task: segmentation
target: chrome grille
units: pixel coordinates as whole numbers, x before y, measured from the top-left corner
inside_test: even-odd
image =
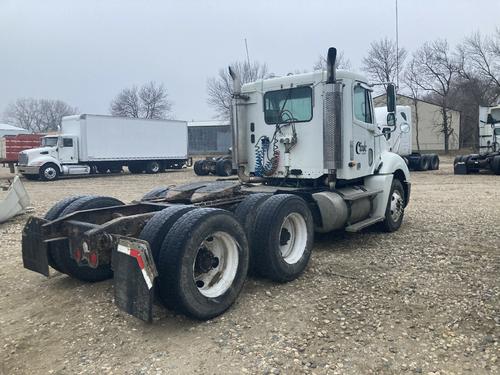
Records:
[[[22,152],[20,153],[19,154],[18,161],[19,165],[27,165],[28,163],[28,155],[26,153]]]

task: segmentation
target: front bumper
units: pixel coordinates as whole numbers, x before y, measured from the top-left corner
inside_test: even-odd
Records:
[[[39,174],[40,168],[39,166],[27,166],[19,165],[17,169],[18,171],[18,173],[31,175],[32,174]]]

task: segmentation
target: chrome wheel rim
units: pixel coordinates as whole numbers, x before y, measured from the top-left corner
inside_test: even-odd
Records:
[[[404,205],[403,198],[400,192],[396,190],[391,194],[390,212],[392,220],[395,222],[399,221],[399,220],[403,213],[404,209]]]
[[[214,298],[223,295],[231,286],[237,274],[239,262],[238,245],[237,241],[229,234],[225,232],[215,232],[209,236],[200,244],[193,263],[193,278],[196,286],[202,295],[209,298]]]
[[[47,167],[44,171],[43,173],[45,178],[49,180],[53,179],[56,177],[57,173],[55,169],[56,168],[51,167]]]
[[[296,264],[302,257],[306,248],[308,235],[307,230],[307,225],[303,216],[298,213],[291,213],[284,220],[280,230],[279,246],[281,255],[284,261],[289,264]]]

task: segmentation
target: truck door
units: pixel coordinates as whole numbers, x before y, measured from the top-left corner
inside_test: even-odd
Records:
[[[374,149],[375,143],[374,138],[376,126],[374,123],[374,117],[371,96],[371,88],[360,82],[354,82],[352,102],[353,108],[353,120],[352,137],[350,143],[350,157],[351,163],[349,167],[350,175],[354,178],[370,174],[374,164]]]
[[[77,141],[75,137],[62,136],[59,140],[58,150],[59,160],[62,164],[74,164],[78,163],[77,152]]]

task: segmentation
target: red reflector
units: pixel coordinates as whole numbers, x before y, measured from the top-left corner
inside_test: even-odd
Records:
[[[80,262],[82,257],[82,253],[80,249],[78,247],[74,252],[73,256],[76,261],[76,262]]]
[[[98,258],[97,253],[93,252],[89,254],[88,259],[91,266],[96,267],[98,262]]]
[[[131,256],[137,259],[137,260],[139,267],[141,270],[144,269],[144,262],[142,258],[141,253],[136,249],[130,249],[130,256]]]

